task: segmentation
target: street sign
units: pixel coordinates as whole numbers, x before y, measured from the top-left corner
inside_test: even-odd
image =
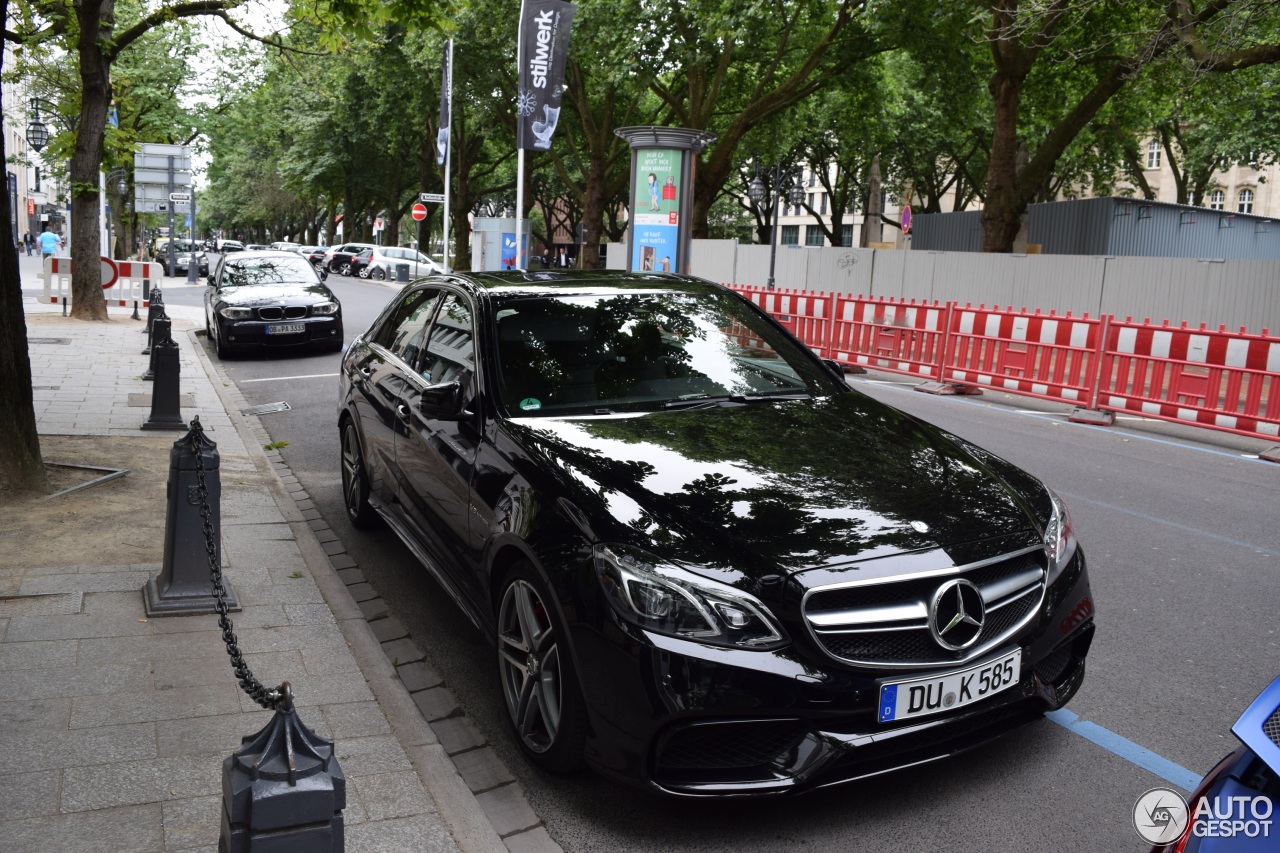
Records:
[[[187,192],[172,192],[168,194],[169,200],[175,202],[191,202],[191,193]]]
[[[901,227],[904,234],[909,234],[912,226],[912,212],[909,205],[904,205],[901,215],[900,220]]]
[[[186,214],[191,213],[191,202],[173,202],[172,206],[175,213]]]
[[[190,147],[176,144],[150,143],[139,143],[140,152],[145,155],[161,156],[190,157]]]
[[[100,273],[102,284],[102,289],[109,289],[116,284],[119,276],[119,270],[113,260],[105,256],[100,256],[101,269]]]
[[[420,201],[424,203],[442,203],[446,200],[444,194],[436,193],[424,193],[420,193]]]
[[[379,217],[380,218],[375,218],[373,225],[373,230],[376,234],[376,232],[381,232],[384,228],[384,223],[383,219]]]
[[[426,218],[427,212],[425,205],[421,203],[417,203],[412,208],[411,214],[413,219],[420,222]]]
[[[166,200],[164,201],[140,198],[135,200],[135,210],[139,213],[168,213],[172,208],[172,203]]]
[[[140,184],[153,184],[168,187],[168,176],[167,165],[159,169],[147,168],[138,168],[135,163],[134,181]],[[181,169],[175,165],[174,178],[174,185],[178,187],[187,187],[192,185],[192,173],[188,170]]]

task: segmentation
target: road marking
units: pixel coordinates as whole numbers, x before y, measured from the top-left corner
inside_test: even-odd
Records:
[[[1087,497],[1065,492],[1059,492],[1073,502],[1089,503],[1107,510],[1127,514],[1151,522],[1176,528],[1195,535],[1216,540],[1227,544],[1275,557],[1280,557],[1280,551],[1207,531],[1202,529],[1157,517]]]
[[[327,373],[325,374],[318,374],[291,376],[270,377],[239,380],[240,384],[253,382],[276,381],[301,379],[324,378],[330,378],[339,376],[339,373]]]
[[[1200,780],[1201,776],[1103,727],[1088,721],[1081,720],[1077,714],[1064,708],[1044,714],[1046,718],[1116,755],[1189,792],[1195,789]]]

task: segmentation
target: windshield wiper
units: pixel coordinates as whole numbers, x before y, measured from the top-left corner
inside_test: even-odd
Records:
[[[744,404],[782,400],[802,400],[812,398],[809,393],[801,391],[778,391],[760,394],[698,395],[683,395],[677,399],[665,402],[663,408],[674,409],[704,408],[729,404]]]

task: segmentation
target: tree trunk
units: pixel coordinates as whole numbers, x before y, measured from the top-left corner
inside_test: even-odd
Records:
[[[1021,217],[1024,206],[1019,198],[1017,183],[1017,161],[1018,149],[1016,132],[1021,87],[1026,75],[1008,73],[998,69],[988,83],[994,106],[994,121],[986,200],[981,219],[983,226],[983,252],[1010,253],[1021,224]]]
[[[5,403],[0,409],[0,492],[44,490],[46,484],[45,469],[42,461],[33,403],[31,366],[22,300],[18,256],[13,241],[0,238],[0,397]],[[6,191],[0,194],[0,222],[11,222],[10,198]],[[8,0],[0,0],[0,19],[7,20]],[[4,146],[5,135],[0,134],[0,161],[7,161]]]
[[[75,7],[80,29],[78,47],[81,87],[81,109],[71,167],[71,255],[73,263],[71,317],[88,320],[106,320],[107,313],[101,287],[99,213],[99,172],[103,157],[106,120],[111,91],[109,78],[110,61],[104,54],[103,45],[109,43],[114,29],[114,0],[85,0]]]

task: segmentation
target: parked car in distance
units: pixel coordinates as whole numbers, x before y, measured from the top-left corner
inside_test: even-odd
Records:
[[[397,267],[402,264],[407,265],[410,280],[437,273],[442,271],[442,267],[426,255],[413,249],[400,247],[371,247],[361,251],[353,261],[353,269],[359,277],[377,280],[396,279]]]
[[[218,247],[218,251],[223,254],[245,250],[245,246],[242,242],[235,240],[223,240]]]
[[[239,351],[250,349],[311,346],[338,351],[343,347],[343,328],[340,301],[322,281],[326,274],[293,252],[245,251],[224,257],[209,276],[204,299],[207,334],[219,358],[226,358]]]
[[[1149,830],[1181,831],[1172,841],[1153,846],[1152,853],[1252,853],[1275,849],[1280,825],[1280,678],[1276,678],[1251,704],[1230,729],[1241,744],[1209,771],[1187,801],[1184,824],[1150,825]],[[1171,809],[1160,814],[1159,820],[1175,816]],[[1258,818],[1268,821],[1264,829]]]
[[[169,255],[169,240],[164,237],[157,241],[156,258],[164,269],[167,276],[185,275],[194,262],[201,277],[208,274],[208,259],[200,244],[194,241],[183,239],[172,240],[173,254],[172,264]]]
[[[269,245],[268,248],[274,251],[296,251],[303,247],[299,243],[288,241],[277,241]]]
[[[244,247],[245,250],[256,251],[264,251],[269,250],[269,246],[262,244],[246,244]]]
[[[305,246],[300,249],[299,253],[308,259],[313,265],[320,266],[323,262],[324,257],[328,247],[322,246]]]
[[[354,274],[354,269],[352,263],[353,258],[364,248],[376,248],[373,244],[363,243],[345,243],[336,245],[327,250],[323,263],[325,268],[330,272],[334,272],[349,276]]]
[[[337,415],[342,489],[348,519],[360,529],[386,522],[498,651],[492,659],[514,739],[533,763],[554,773],[588,764],[610,777],[675,797],[786,795],[926,763],[978,746],[1065,704],[1081,687],[1095,614],[1085,558],[1062,500],[1034,477],[991,453],[850,388],[835,362],[824,362],[757,306],[727,288],[687,276],[588,271],[433,275],[403,289],[341,358]]]

